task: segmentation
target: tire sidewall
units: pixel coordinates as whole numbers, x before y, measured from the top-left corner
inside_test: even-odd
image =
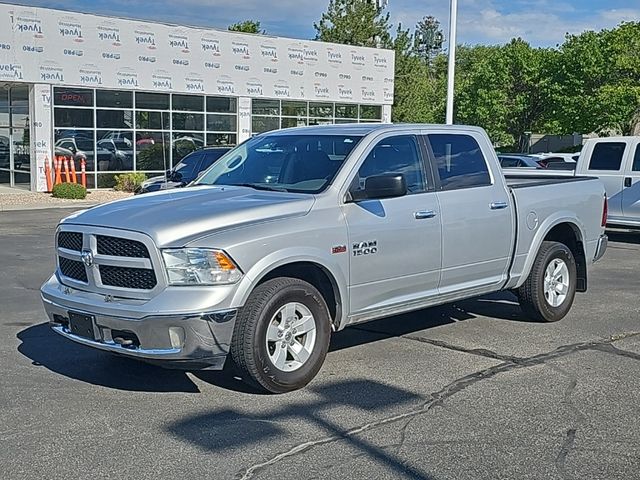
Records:
[[[577,272],[577,268],[575,260],[570,250],[565,246],[561,244],[557,244],[546,253],[541,260],[542,267],[539,272],[539,278],[536,286],[538,295],[541,313],[546,320],[551,322],[559,320],[566,316],[572,306],[576,292]],[[565,262],[569,272],[569,289],[566,297],[563,303],[559,307],[554,307],[548,303],[545,295],[544,286],[545,273],[550,263],[555,259],[559,259]]]
[[[272,296],[265,304],[261,310],[256,326],[256,330],[253,341],[253,351],[256,365],[263,380],[269,384],[269,389],[273,391],[287,391],[305,386],[319,371],[327,354],[330,336],[330,321],[325,302],[317,290],[310,285],[301,285],[287,285]],[[316,338],[310,358],[299,368],[290,372],[283,371],[274,366],[269,357],[266,340],[268,326],[272,318],[281,307],[290,302],[295,302],[303,304],[312,312],[316,325]]]

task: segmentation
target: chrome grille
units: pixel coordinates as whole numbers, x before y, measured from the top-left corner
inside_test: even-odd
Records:
[[[63,257],[59,257],[59,262],[61,273],[65,276],[81,282],[88,283],[87,273],[84,265],[81,261],[77,261],[73,260]]]
[[[83,237],[82,233],[76,232],[69,232],[63,231],[58,234],[58,246],[66,249],[80,252],[82,250],[83,242]]]
[[[139,258],[151,258],[147,248],[143,243],[133,240],[110,236],[98,235],[96,239],[97,241],[97,253],[103,255]]]
[[[105,265],[99,265],[99,271],[103,285],[125,288],[151,290],[158,284],[153,270],[136,268],[120,267]]]

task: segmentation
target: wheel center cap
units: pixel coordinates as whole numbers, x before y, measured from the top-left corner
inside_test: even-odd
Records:
[[[285,336],[285,341],[290,342],[292,338],[292,336],[291,332],[287,332]]]

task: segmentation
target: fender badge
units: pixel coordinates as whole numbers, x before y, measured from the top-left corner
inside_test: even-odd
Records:
[[[331,253],[334,254],[346,253],[347,249],[346,245],[338,245],[340,246],[336,246],[332,247]]]

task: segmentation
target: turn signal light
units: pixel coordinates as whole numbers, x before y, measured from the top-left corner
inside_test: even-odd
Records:
[[[601,225],[603,228],[607,226],[606,225],[608,217],[608,200],[606,194],[604,196],[604,203],[603,208],[602,221]]]

